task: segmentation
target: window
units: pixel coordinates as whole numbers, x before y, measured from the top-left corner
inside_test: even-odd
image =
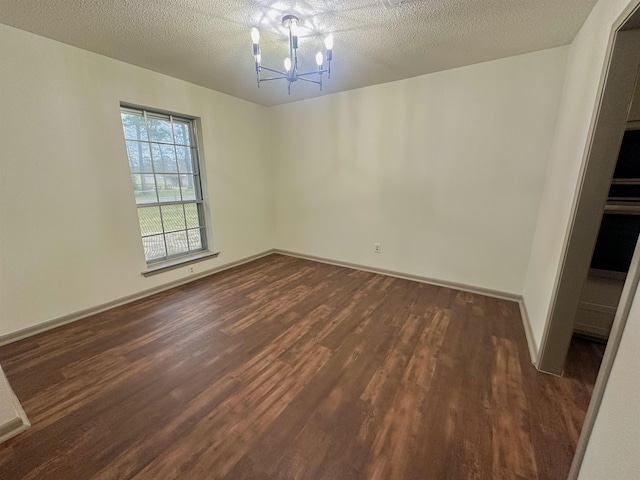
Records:
[[[193,120],[160,113],[124,107],[120,110],[136,202],[139,222],[147,265],[190,255],[207,249],[207,244],[197,145]]]

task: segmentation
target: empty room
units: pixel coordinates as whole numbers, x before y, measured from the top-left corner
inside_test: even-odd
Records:
[[[0,479],[179,479],[638,480],[640,476],[640,140],[640,0],[237,0],[47,0],[0,0]]]

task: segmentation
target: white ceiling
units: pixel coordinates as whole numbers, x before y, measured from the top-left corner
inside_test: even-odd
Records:
[[[408,0],[398,8],[386,9],[380,0],[243,0],[0,0],[0,22],[69,44],[204,86],[263,105],[273,105],[320,95],[316,85],[298,82],[293,85],[291,97],[286,94],[286,81],[266,82],[257,90],[249,30],[252,25],[260,27],[263,64],[280,70],[287,51],[287,38],[279,20],[284,13],[296,13],[301,20],[299,59],[302,68],[315,68],[314,57],[327,33],[334,32],[335,42],[331,80],[325,82],[324,94],[401,79],[456,67],[562,45],[570,43],[597,0]]]

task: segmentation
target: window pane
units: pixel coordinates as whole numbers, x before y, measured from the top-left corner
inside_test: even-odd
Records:
[[[146,140],[148,139],[146,123],[142,113],[139,114],[127,112],[122,112],[121,115],[125,139],[140,140]]]
[[[149,148],[149,144],[145,142],[131,141],[127,141],[127,150],[131,172],[139,172],[152,173],[151,158]]]
[[[162,206],[162,218],[164,226],[164,231],[168,232],[176,230],[183,230],[186,228],[185,223],[185,218],[183,209],[183,205],[170,205],[168,206]]]
[[[153,142],[173,143],[173,137],[171,125],[170,121],[167,119],[154,118],[152,115],[147,115],[148,120],[149,138]]]
[[[202,244],[201,229],[191,229],[187,231],[188,235],[189,243],[190,250],[193,251],[202,250]]]
[[[201,226],[199,221],[198,210],[197,205],[193,203],[184,205],[185,211],[186,216],[187,228],[196,228]]]
[[[174,125],[175,143],[182,145],[191,145],[190,124],[188,123],[174,120]]]
[[[154,167],[156,173],[178,173],[175,153],[175,149],[173,145],[152,144],[152,148]]]
[[[146,237],[142,239],[144,248],[146,261],[149,262],[155,260],[162,259],[166,257],[166,253],[164,239],[164,235],[155,235],[157,236]]]
[[[150,174],[132,174],[132,180],[137,204],[157,203],[154,176]]]
[[[180,180],[182,191],[182,197],[184,201],[191,200],[196,200],[195,179],[194,175],[180,175]]]
[[[192,149],[188,147],[178,146],[176,148],[177,158],[179,169],[181,173],[193,173],[193,168]]]
[[[179,180],[178,175],[158,174],[156,178],[159,200],[161,202],[181,201],[180,192]]]
[[[163,233],[159,207],[144,207],[142,208],[138,208],[138,214],[140,227],[142,235],[144,236]]]
[[[187,242],[187,235],[185,230],[177,232],[169,233],[165,234],[165,239],[167,247],[167,251],[169,256],[188,252],[189,250]]]

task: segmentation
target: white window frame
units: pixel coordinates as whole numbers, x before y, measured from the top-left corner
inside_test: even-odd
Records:
[[[123,138],[126,146],[127,142],[136,142],[148,145],[151,171],[134,171],[127,151],[127,161],[129,165],[133,185],[135,190],[134,175],[152,175],[156,197],[155,201],[140,203],[136,200],[136,207],[138,212],[145,208],[157,208],[159,213],[162,233],[144,234],[142,224],[139,229],[144,248],[145,238],[162,236],[164,248],[164,256],[148,259],[145,249],[145,258],[147,265],[147,270],[143,275],[150,275],[219,255],[208,250],[210,242],[207,225],[205,204],[202,185],[202,171],[200,163],[201,158],[195,118],[146,108],[121,104],[121,113],[140,115],[144,118],[146,124],[151,119],[167,120],[171,123],[172,142],[162,142],[151,139],[148,132],[146,139],[134,138],[127,138],[127,134],[123,124]],[[178,184],[180,191],[180,200],[161,200],[157,183],[158,175],[175,175],[172,173],[156,172],[156,163],[153,156],[154,146],[173,146],[175,154]],[[168,229],[162,213],[163,207],[182,205],[185,223],[184,228],[176,229]],[[187,251],[176,253],[170,253],[166,235],[184,232],[187,243]],[[181,172],[177,152],[179,148],[189,147],[191,154],[191,172]],[[184,199],[181,175],[193,175],[195,199]],[[175,122],[189,125],[189,145],[176,143]],[[189,227],[185,205],[196,205],[199,227]],[[188,232],[199,229],[200,249],[191,249]]]

